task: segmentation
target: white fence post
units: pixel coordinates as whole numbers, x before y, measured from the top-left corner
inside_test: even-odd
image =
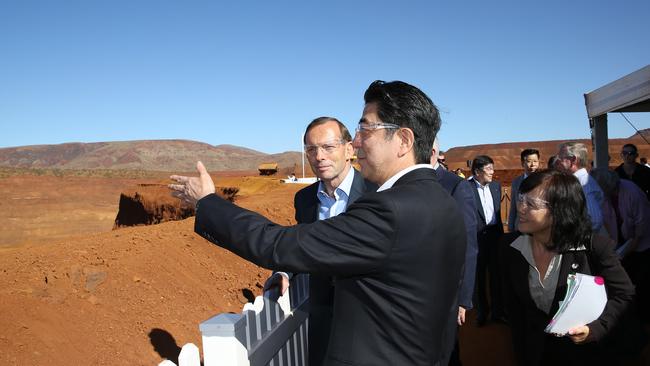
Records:
[[[211,318],[200,324],[200,329],[202,333],[204,362],[204,366],[250,366],[246,347],[236,338],[236,333],[240,332],[245,325],[245,318],[238,314],[220,314]]]

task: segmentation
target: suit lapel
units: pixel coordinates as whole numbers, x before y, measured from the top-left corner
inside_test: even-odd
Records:
[[[485,219],[484,208],[483,208],[481,199],[479,195],[478,190],[476,186],[476,182],[473,178],[472,181],[472,189],[475,199],[478,214],[481,219],[480,223],[484,224],[486,220]]]
[[[365,186],[365,181],[362,175],[356,169],[352,168],[351,170],[354,174],[349,197],[347,205],[348,206],[355,202],[364,192],[366,187]]]
[[[318,217],[318,209],[319,201],[317,197],[319,182],[318,182],[309,187],[309,192],[305,196],[306,199],[302,202],[302,206],[299,214],[300,216],[298,221],[304,223],[309,223],[317,221]]]

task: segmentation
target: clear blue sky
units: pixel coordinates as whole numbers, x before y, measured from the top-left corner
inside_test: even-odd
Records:
[[[650,63],[649,25],[650,1],[428,1],[117,1],[60,1],[0,0],[0,147],[41,144],[149,139],[191,139],[213,144],[234,144],[269,153],[300,149],[301,132],[310,120],[323,114],[338,117],[352,130],[361,116],[364,89],[374,80],[402,80],[422,88],[442,110],[443,124],[440,135],[443,148],[474,144],[590,137],[582,95]],[[619,115],[610,115],[610,137],[627,137],[635,132]],[[650,114],[630,113],[626,116],[640,129],[650,127]]]

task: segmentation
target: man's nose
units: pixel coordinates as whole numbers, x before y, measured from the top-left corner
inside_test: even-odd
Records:
[[[352,146],[356,149],[361,147],[361,138],[359,133],[356,133],[352,141]]]

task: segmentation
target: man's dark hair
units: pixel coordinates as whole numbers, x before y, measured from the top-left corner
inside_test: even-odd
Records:
[[[626,148],[634,149],[633,150],[635,155],[639,154],[638,153],[638,150],[636,146],[633,144],[630,143],[623,145],[622,150]]]
[[[472,174],[475,175],[477,171],[490,164],[494,164],[494,162],[489,156],[485,155],[478,155],[480,156],[476,156],[472,162],[471,168],[472,170]]]
[[[440,128],[441,122],[439,111],[429,97],[416,87],[400,81],[385,82],[378,79],[370,85],[363,96],[366,104],[373,103],[377,104],[377,112],[381,122],[395,124],[412,130],[414,134],[414,143],[415,159],[417,164],[430,164],[431,150],[435,138]],[[396,130],[386,129],[386,139],[391,138]]]
[[[537,155],[539,159],[540,155],[540,154],[538,150],[537,149],[529,148],[528,149],[524,149],[521,153],[521,162],[523,163],[528,156],[533,155]]]
[[[313,128],[317,126],[322,125],[329,122],[336,122],[339,127],[341,137],[344,141],[349,142],[353,140],[349,131],[345,125],[337,119],[332,117],[322,116],[324,117],[319,117],[310,122],[305,131],[303,138],[303,143],[307,144],[306,143],[306,137],[309,131]]]
[[[519,192],[524,195],[540,186],[543,193],[541,198],[548,202],[548,207],[552,218],[550,243],[546,247],[561,254],[572,248],[576,248],[581,245],[589,248],[592,231],[590,218],[587,209],[585,195],[578,179],[573,175],[554,170],[545,170],[537,171],[528,176],[521,184]]]

